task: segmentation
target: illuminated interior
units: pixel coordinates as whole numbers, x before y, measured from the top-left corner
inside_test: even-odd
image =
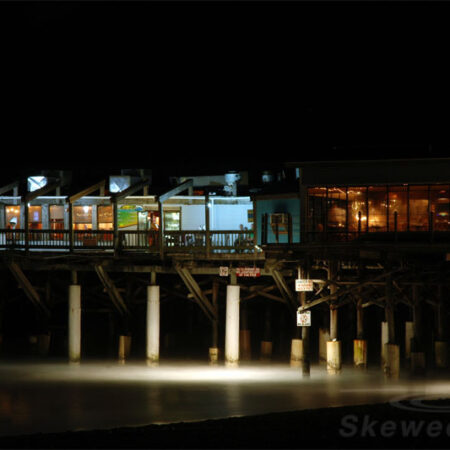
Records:
[[[448,185],[400,185],[398,186],[352,186],[330,187],[312,187],[308,189],[308,227],[309,235],[314,239],[319,239],[325,234],[333,240],[345,240],[357,238],[360,234],[382,232],[410,232],[449,231],[450,202]]]

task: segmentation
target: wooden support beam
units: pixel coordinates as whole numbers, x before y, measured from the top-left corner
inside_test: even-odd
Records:
[[[218,347],[219,337],[219,331],[218,308],[219,285],[219,283],[215,280],[213,280],[212,289],[212,303],[213,307],[216,312],[216,316],[213,321],[212,332],[212,347],[216,348]]]
[[[111,195],[111,201],[118,202],[129,196],[149,185],[151,179],[145,178],[144,179],[122,191]]]
[[[212,305],[203,292],[198,284],[189,272],[188,269],[183,267],[178,263],[175,268],[180,277],[183,281],[197,303],[209,319],[213,321],[217,319],[217,313]]]
[[[248,300],[252,298],[260,296],[268,298],[286,304],[286,300],[282,297],[276,296],[267,292],[278,288],[275,284],[270,286],[267,286],[263,288],[256,286],[246,287],[248,286],[241,286],[241,289],[247,291],[252,292],[244,298],[241,298],[241,302]]]
[[[39,294],[27,278],[18,264],[14,262],[9,262],[8,266],[13,275],[27,296],[36,308],[47,316],[49,316],[50,312],[46,305],[42,301]]]
[[[279,271],[275,269],[271,269],[272,276],[279,290],[286,302],[291,313],[295,314],[298,304],[297,300],[295,296],[287,284],[283,276]]]
[[[53,190],[56,190],[61,185],[61,181],[58,177],[53,183],[48,184],[37,190],[32,192],[30,192],[25,196],[24,200],[25,204],[27,204],[32,201],[36,198],[40,196],[44,196],[45,195]]]
[[[193,181],[194,180],[190,179],[182,183],[174,188],[159,196],[159,202],[163,203],[170,198],[180,193],[193,186]]]
[[[73,203],[80,199],[81,198],[90,194],[98,190],[105,190],[106,180],[102,180],[102,181],[83,190],[69,197],[69,203]]]
[[[0,195],[4,195],[3,194],[12,190],[15,191],[17,191],[19,186],[20,181],[16,181],[0,188]],[[14,195],[16,195],[15,193]]]
[[[395,344],[396,342],[395,326],[394,313],[394,303],[392,293],[392,279],[390,274],[388,274],[386,280],[386,285],[385,292],[386,290],[385,313],[385,319],[387,323],[388,329],[388,344]]]
[[[129,315],[130,313],[120,293],[116,287],[114,283],[108,275],[107,273],[101,265],[97,264],[94,267],[97,274],[99,278],[106,290],[112,302],[120,314],[125,315]]]
[[[365,281],[346,289],[341,289],[329,295],[313,300],[306,305],[300,307],[300,310],[305,310],[322,303],[339,297],[346,294],[351,293],[356,290],[367,285],[369,285],[375,281],[386,277],[391,274],[401,271],[401,268],[393,271],[386,274],[382,274],[370,280]]]

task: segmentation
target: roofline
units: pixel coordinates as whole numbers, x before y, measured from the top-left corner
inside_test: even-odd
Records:
[[[437,158],[405,158],[385,159],[357,160],[336,160],[314,161],[292,162],[286,162],[284,165],[291,168],[302,166],[315,165],[326,165],[331,164],[336,165],[340,164],[357,163],[366,163],[395,162],[444,162],[442,161],[450,162],[450,157],[446,158],[441,157]]]

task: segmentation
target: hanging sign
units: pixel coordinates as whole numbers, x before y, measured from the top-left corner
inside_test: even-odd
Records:
[[[248,267],[239,267],[235,269],[236,271],[236,276],[239,277],[260,277],[261,273],[261,272],[260,268]]]
[[[311,280],[300,279],[296,279],[295,284],[295,290],[298,292],[312,292],[313,290],[313,281]]]
[[[219,269],[219,275],[223,277],[225,277],[229,276],[229,268],[224,266],[221,266]]]
[[[297,311],[297,326],[311,326],[311,311],[307,310],[308,311],[301,312]]]

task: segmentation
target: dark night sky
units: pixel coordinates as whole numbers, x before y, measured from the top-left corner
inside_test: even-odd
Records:
[[[223,169],[260,167],[291,160],[320,159],[448,156],[447,81],[444,70],[448,29],[445,18],[450,11],[450,5],[443,2],[190,2],[84,2],[1,2],[0,7],[0,30],[7,49],[3,62],[6,76],[2,82],[2,152],[9,160],[1,172],[10,174],[23,168],[60,167],[96,168],[145,167],[165,169],[172,164],[184,171],[211,167]]]

